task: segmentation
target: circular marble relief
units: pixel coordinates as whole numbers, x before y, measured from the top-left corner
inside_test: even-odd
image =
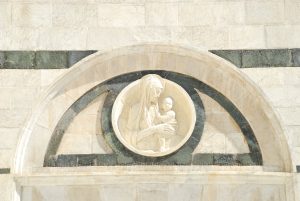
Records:
[[[140,79],[131,83],[120,92],[114,103],[112,111],[112,125],[116,135],[122,144],[130,150],[138,154],[146,156],[155,157],[164,156],[173,153],[186,143],[192,134],[195,125],[196,115],[194,104],[187,92],[179,85],[169,80],[163,78],[155,74],[148,74]]]

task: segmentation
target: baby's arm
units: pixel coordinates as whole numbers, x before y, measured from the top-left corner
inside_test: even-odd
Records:
[[[158,113],[157,118],[157,119],[163,123],[166,123],[174,119],[175,119],[175,112],[171,110],[167,112],[165,113],[167,114],[162,115]]]
[[[166,116],[169,116],[170,119],[175,119],[176,115],[174,111],[173,110],[169,110],[171,111],[168,111]]]

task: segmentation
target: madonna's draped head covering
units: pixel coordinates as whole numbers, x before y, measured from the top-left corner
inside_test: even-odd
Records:
[[[149,110],[152,103],[151,102],[152,96],[154,95],[153,92],[154,89],[161,89],[162,92],[164,88],[164,83],[163,79],[159,76],[154,74],[150,74],[141,78],[139,85],[140,100],[138,104],[138,108],[135,109],[130,112],[128,122],[128,127],[132,132],[133,135],[136,135],[140,131],[147,128],[151,127],[153,124],[149,114]],[[158,103],[154,103],[154,106],[157,111],[158,109]],[[134,136],[131,137],[135,138]]]

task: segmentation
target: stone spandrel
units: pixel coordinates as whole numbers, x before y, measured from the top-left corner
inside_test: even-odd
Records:
[[[132,83],[123,89],[118,96],[113,106],[112,115],[112,125],[117,137],[125,147],[138,154],[146,156],[155,157],[164,156],[174,152],[180,148],[189,138],[192,134],[196,119],[196,114],[193,102],[185,90],[177,84],[171,81],[164,79],[157,75],[149,74]]]

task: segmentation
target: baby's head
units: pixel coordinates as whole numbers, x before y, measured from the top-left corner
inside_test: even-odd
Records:
[[[168,97],[164,99],[162,103],[162,109],[166,112],[171,110],[173,106],[173,99],[170,97]]]

